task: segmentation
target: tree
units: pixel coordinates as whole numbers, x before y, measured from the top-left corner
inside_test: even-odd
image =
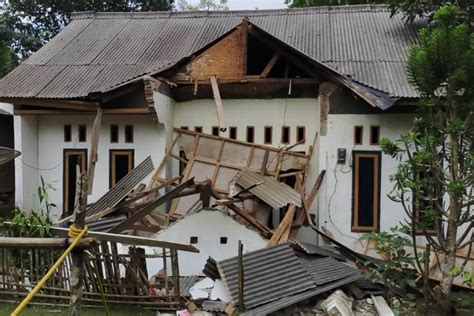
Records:
[[[391,11],[391,17],[398,13],[401,13],[406,22],[412,22],[418,17],[423,18],[427,18],[431,20],[435,11],[445,4],[449,2],[456,3],[462,11],[463,18],[472,21],[473,13],[473,0],[455,0],[451,1],[439,0],[387,0],[386,3],[388,3]]]
[[[474,103],[474,37],[468,24],[461,22],[460,9],[457,5],[446,5],[441,7],[434,13],[431,28],[424,28],[419,33],[419,43],[412,46],[410,50],[407,71],[410,80],[421,96],[411,130],[396,141],[382,140],[381,144],[383,152],[401,161],[391,178],[394,184],[394,189],[390,197],[401,204],[409,219],[414,247],[414,252],[419,270],[423,270],[416,249],[416,232],[422,231],[431,247],[437,253],[442,277],[439,286],[432,292],[446,312],[450,307],[449,298],[454,277],[461,273],[468,259],[456,268],[456,250],[466,247],[471,252],[474,236],[473,192],[474,182],[474,123],[473,119]]]
[[[330,5],[336,6],[339,5],[344,5],[367,4],[378,4],[387,3],[388,0],[285,0],[285,4],[287,4],[290,8],[305,7],[323,6]]]
[[[195,5],[189,4],[187,0],[178,0],[177,6],[179,11],[191,11],[208,10],[219,11],[228,10],[227,1],[228,0],[200,0],[199,4]]]
[[[77,11],[129,12],[171,10],[173,7],[174,0],[116,0],[112,1],[82,0],[54,1],[52,0],[11,0],[7,1],[1,1],[0,7],[0,11],[2,15],[0,22],[0,45],[5,42],[1,40],[8,39],[6,46],[10,48],[10,56],[11,60],[10,64],[1,64],[10,66],[7,67],[1,67],[9,70],[20,61],[27,57],[46,43],[59,32],[69,23],[72,12]],[[5,73],[0,72],[0,77]]]

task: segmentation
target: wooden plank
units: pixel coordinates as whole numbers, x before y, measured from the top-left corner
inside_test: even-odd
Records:
[[[129,245],[149,246],[151,247],[175,249],[183,251],[199,253],[198,249],[191,245],[182,244],[157,240],[153,238],[142,237],[100,232],[88,231],[88,237],[96,239],[102,241],[112,241]],[[64,237],[68,236],[68,228],[51,227],[50,229],[53,234]]]
[[[181,191],[194,185],[194,178],[191,178],[186,181],[173,189],[166,194],[162,196],[151,202],[142,209],[135,213],[130,216],[122,222],[115,226],[108,231],[111,233],[119,233],[127,229],[130,227],[141,218],[155,210],[159,206],[175,198]]]
[[[239,309],[242,313],[244,310],[244,276],[243,255],[243,245],[241,240],[239,240],[238,243],[238,283],[239,281],[238,287],[239,305]]]
[[[265,78],[266,78],[278,60],[280,56],[280,53],[276,51],[269,61],[260,75],[260,77]]]
[[[291,226],[291,225],[296,208],[296,207],[297,206],[292,204],[288,209],[283,219],[279,225],[274,232],[272,237],[268,243],[267,242],[267,247],[272,247],[278,244],[280,241],[288,226],[292,227]]]
[[[309,209],[310,209],[314,200],[318,193],[324,177],[326,170],[323,169],[318,176],[318,178],[316,179],[314,184],[310,192],[307,196],[305,203]]]
[[[92,129],[91,142],[91,146],[89,163],[88,170],[88,181],[87,194],[90,195],[92,194],[94,177],[95,170],[95,166],[98,159],[98,146],[101,126],[102,116],[102,112],[101,108],[98,108],[96,117],[94,121]]]
[[[373,301],[377,312],[379,316],[394,316],[394,314],[392,310],[390,308],[385,300],[382,296],[375,296],[371,295],[372,301]]]
[[[3,248],[32,249],[36,248],[47,249],[65,249],[73,242],[74,238],[70,238],[66,240],[63,238],[37,238],[23,237],[19,238],[15,237],[0,237],[0,248],[5,249]],[[96,244],[96,240],[92,238],[82,238],[79,242],[77,246],[79,248],[87,248],[92,247]]]
[[[222,101],[220,94],[216,76],[211,76],[210,79],[213,94],[215,102],[217,112],[218,124],[219,128],[221,129],[225,128],[224,113]]]

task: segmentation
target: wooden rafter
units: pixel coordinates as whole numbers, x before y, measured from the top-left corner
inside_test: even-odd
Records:
[[[279,52],[275,52],[271,59],[269,61],[260,75],[260,77],[265,78],[266,78],[278,60],[280,56],[280,54]]]

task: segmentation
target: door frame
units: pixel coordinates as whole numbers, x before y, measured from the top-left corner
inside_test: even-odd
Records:
[[[78,154],[83,155],[81,170],[83,172],[87,170],[88,149],[65,148],[63,151],[63,210],[62,215],[66,214],[68,205],[69,204],[68,195],[69,188],[68,185],[69,172],[68,163],[68,157],[74,155]],[[74,210],[70,211],[73,212]]]
[[[114,174],[115,166],[115,156],[120,155],[126,155],[130,157],[129,164],[129,172],[134,168],[134,164],[135,150],[133,149],[110,149],[109,152],[109,189],[113,187],[118,181],[115,181],[115,172]]]
[[[352,191],[351,224],[351,232],[363,232],[380,231],[380,206],[381,184],[381,151],[367,151],[359,150],[352,152],[352,159],[353,163],[352,174]],[[373,219],[374,226],[358,226],[358,198],[359,188],[358,184],[359,174],[359,162],[357,158],[365,158],[374,158],[374,184],[375,184],[373,200],[374,208],[373,213],[374,221]]]

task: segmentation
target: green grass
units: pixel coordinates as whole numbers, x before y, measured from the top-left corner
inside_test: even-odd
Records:
[[[56,315],[60,316],[64,315],[68,315],[68,309],[65,307],[44,306],[36,305],[28,305],[21,314],[21,316],[50,316]],[[152,316],[156,315],[156,312],[151,310],[146,310],[140,307],[127,306],[117,307],[113,307],[113,308],[109,306],[110,311],[110,315],[115,316]],[[82,308],[81,316],[92,316],[105,315],[104,308],[96,307],[98,308]],[[0,315],[9,315],[15,309],[17,305],[10,303],[4,303],[0,302]]]

